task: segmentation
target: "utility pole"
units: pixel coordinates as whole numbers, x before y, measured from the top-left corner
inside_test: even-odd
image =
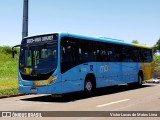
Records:
[[[29,1],[28,3],[29,0],[24,0],[23,7],[23,20],[22,33],[22,39],[27,36],[28,36],[28,5]]]

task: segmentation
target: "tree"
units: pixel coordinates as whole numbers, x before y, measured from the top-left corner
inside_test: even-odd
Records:
[[[138,40],[132,40],[132,43],[138,44],[139,43]]]
[[[155,69],[154,67],[155,71],[160,71],[160,56],[158,56],[154,55],[154,59]]]
[[[154,53],[159,52],[160,52],[160,37],[159,39],[155,45],[153,47]]]

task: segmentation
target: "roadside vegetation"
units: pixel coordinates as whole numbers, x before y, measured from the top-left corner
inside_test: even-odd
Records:
[[[17,74],[18,72],[17,73],[18,63],[18,58],[17,54],[13,60],[12,55],[12,48],[7,46],[0,46],[0,96],[7,95],[13,95],[18,94],[18,82]],[[19,50],[17,49],[16,49],[17,51]]]
[[[160,56],[158,55],[154,55],[155,69],[154,67],[155,71],[160,71]]]

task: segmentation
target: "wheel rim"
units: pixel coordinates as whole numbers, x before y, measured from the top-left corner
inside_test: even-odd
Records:
[[[139,76],[139,83],[141,86],[142,82],[142,78],[143,77]]]
[[[92,89],[92,83],[89,81],[87,81],[85,87],[85,88],[89,93]]]

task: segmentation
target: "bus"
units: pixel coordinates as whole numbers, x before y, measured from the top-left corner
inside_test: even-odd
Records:
[[[98,88],[123,84],[132,84],[140,86],[147,80],[151,79],[153,75],[154,63],[153,64],[152,48],[144,45],[129,43],[125,42],[122,40],[115,39],[103,37],[92,37],[69,33],[54,33],[50,34],[46,34],[26,37],[22,40],[21,44],[13,47],[13,56],[15,47],[20,47],[19,63],[18,72],[18,84],[20,93],[41,94],[61,94],[74,92],[79,91],[83,91],[88,94],[92,93]]]

